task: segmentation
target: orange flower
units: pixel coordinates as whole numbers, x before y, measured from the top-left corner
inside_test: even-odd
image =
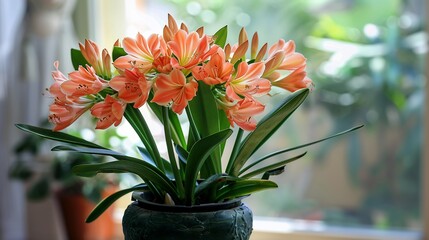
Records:
[[[173,68],[172,69],[171,61],[171,57],[169,56],[160,56],[156,58],[155,59],[153,63],[153,67],[156,68],[154,69],[160,73],[165,73],[167,74],[171,72]]]
[[[54,79],[54,83],[50,86],[48,90],[52,97],[53,96],[55,99],[55,101],[60,101],[64,102],[68,100],[66,100],[66,96],[61,90],[61,84],[69,80],[67,78],[60,70],[59,72],[59,62],[57,61],[54,62],[55,71],[52,71],[52,78]]]
[[[173,40],[167,43],[172,52],[176,58],[172,58],[172,63],[173,67],[180,69],[184,68],[189,69],[208,59],[212,55],[216,52],[219,47],[216,45],[210,46],[208,38],[205,34],[200,38],[199,34],[196,32],[187,33],[185,30],[178,30],[174,35]]]
[[[63,129],[69,126],[85,112],[89,109],[92,104],[92,100],[84,97],[68,98],[61,90],[61,85],[68,80],[64,74],[58,70],[59,64],[57,60],[54,64],[56,70],[52,72],[52,76],[55,82],[49,87],[49,92],[52,97],[54,97],[54,102],[50,105],[49,110],[50,110],[48,119],[55,125],[53,129],[54,131],[58,131]]]
[[[272,83],[273,85],[287,90],[291,92],[293,92],[300,89],[307,88],[312,88],[313,84],[311,79],[307,77],[305,69],[305,65],[295,70],[287,76],[279,80],[273,81]]]
[[[195,79],[204,81],[207,85],[214,85],[224,83],[230,78],[233,70],[233,65],[230,63],[225,61],[225,54],[222,49],[219,48],[218,50],[204,66],[197,66],[192,69],[192,73]]]
[[[234,123],[244,130],[253,131],[256,127],[257,121],[252,117],[264,111],[265,106],[258,102],[252,99],[248,98],[244,98],[244,99],[240,101],[232,107],[226,109],[226,114],[232,127]]]
[[[256,63],[248,64],[245,62],[241,62],[238,66],[236,75],[226,82],[226,95],[232,99],[239,101],[243,98],[238,95],[240,95],[251,98],[264,95],[268,93],[271,89],[271,84],[269,80],[261,78],[262,74],[264,71],[264,63],[260,62]]]
[[[107,95],[103,102],[100,102],[94,105],[91,109],[91,114],[98,119],[96,126],[96,129],[105,129],[109,127],[113,124],[117,126],[121,123],[123,115],[125,110],[126,104],[114,98],[109,95]]]
[[[103,49],[100,59],[100,54],[99,49],[96,43],[90,40],[86,39],[84,45],[80,43],[79,42],[79,47],[84,57],[88,62],[94,69],[96,73],[103,76],[107,78],[111,78],[111,59],[109,54],[107,50]]]
[[[115,77],[109,82],[109,86],[113,89],[118,91],[118,97],[122,100],[127,103],[134,103],[134,108],[138,108],[144,105],[148,97],[149,92],[151,87],[151,82],[147,81],[146,77],[137,70],[130,70],[126,69],[124,74]]]
[[[268,61],[275,56],[275,54],[279,52],[283,52],[284,56],[282,57],[279,66],[275,69],[284,70],[293,70],[305,65],[306,63],[306,59],[302,54],[295,52],[295,45],[294,41],[290,40],[286,42],[282,39],[281,39],[269,49],[268,54]]]
[[[120,57],[114,61],[114,66],[117,68],[123,70],[127,69],[136,68],[145,73],[150,70],[155,59],[162,55],[166,55],[167,49],[166,43],[164,41],[158,34],[154,34],[150,35],[147,39],[138,32],[136,39],[128,38],[123,39],[123,47],[125,51],[128,55]]]
[[[80,65],[78,71],[75,71],[69,74],[69,80],[61,84],[61,91],[65,93],[68,97],[75,98],[92,94],[96,94],[108,86],[106,81],[98,77],[94,70],[90,65],[85,68]]]
[[[89,109],[91,105],[69,105],[65,104],[62,102],[57,102],[57,101],[50,105],[49,110],[50,112],[48,117],[49,121],[55,125],[53,129],[53,131],[58,131],[63,129],[69,126],[75,121],[85,112]]]
[[[183,110],[187,105],[188,101],[192,100],[196,93],[198,89],[198,83],[195,79],[191,78],[187,81],[185,76],[179,69],[174,69],[169,75],[165,74],[160,74],[155,80],[155,93],[152,102],[158,103],[158,104],[166,106],[172,102],[172,110],[177,113],[181,114]]]

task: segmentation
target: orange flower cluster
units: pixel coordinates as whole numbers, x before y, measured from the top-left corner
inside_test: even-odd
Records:
[[[201,81],[210,86],[219,108],[224,110],[232,126],[236,125],[245,130],[254,130],[257,123],[253,117],[264,111],[264,105],[256,99],[268,94],[273,86],[285,89],[292,92],[304,88],[311,88],[313,84],[305,73],[306,59],[302,54],[295,52],[295,45],[293,41],[280,40],[269,48],[266,43],[259,49],[257,32],[249,43],[248,37],[244,28],[240,33],[238,43],[232,46],[228,44],[223,48],[215,44],[215,37],[204,34],[202,27],[195,31],[189,31],[187,26],[183,24],[179,27],[174,19],[169,15],[168,24],[164,28],[163,35],[153,34],[147,37],[137,34],[136,38],[123,38],[122,47],[127,54],[118,58],[112,63],[111,57],[106,49],[100,52],[99,47],[89,39],[79,45],[81,53],[89,64],[85,66],[80,66],[76,71],[69,73],[67,77],[58,70],[58,62],[54,64],[56,69],[52,74],[54,81],[49,90],[55,101],[50,106],[49,120],[55,125],[54,130],[58,131],[67,127],[88,110],[98,120],[95,128],[104,129],[112,125],[117,126],[121,121],[127,104],[131,103],[135,109],[143,106],[148,99],[152,90],[153,94],[151,101],[163,106],[170,106],[174,112],[181,114],[188,104],[198,93],[198,86]],[[121,46],[118,41],[115,46]],[[250,59],[248,54],[250,44]]]

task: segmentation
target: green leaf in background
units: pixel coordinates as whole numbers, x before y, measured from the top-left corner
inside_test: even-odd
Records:
[[[89,223],[92,222],[96,219],[109,207],[117,200],[121,197],[133,191],[144,190],[148,187],[144,184],[140,184],[130,188],[124,189],[114,193],[101,201],[97,205],[91,212],[87,218],[85,223]]]
[[[47,176],[43,176],[30,186],[28,191],[27,192],[27,198],[31,200],[41,200],[45,198],[49,195],[50,191],[50,180]]]
[[[73,66],[75,70],[78,70],[79,66],[81,66],[90,65],[84,57],[81,51],[76,49],[71,48],[71,59]]]
[[[271,136],[288,118],[302,103],[305,100],[309,93],[309,89],[304,89],[294,93],[286,98],[283,103],[276,108],[258,123],[257,128],[252,132],[244,139],[242,144],[238,152],[237,157],[228,163],[227,170],[227,174],[234,176],[238,176],[240,170],[253,153],[259,149]]]

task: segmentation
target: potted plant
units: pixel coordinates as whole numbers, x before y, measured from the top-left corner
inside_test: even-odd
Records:
[[[280,161],[268,162],[272,157],[313,144],[358,128],[354,128],[320,140],[294,147],[282,149],[248,163],[249,158],[262,146],[305,100],[313,85],[305,70],[306,60],[302,54],[295,52],[295,42],[280,40],[269,48],[266,43],[259,48],[257,33],[249,40],[246,31],[242,28],[237,45],[226,44],[227,32],[226,26],[212,35],[205,35],[203,27],[191,32],[184,23],[179,26],[170,14],[162,35],[155,34],[145,37],[140,34],[135,38],[124,38],[122,43],[116,42],[111,56],[105,48],[101,53],[96,43],[88,40],[71,51],[72,61],[76,70],[67,76],[59,71],[57,62],[53,74],[54,82],[48,90],[54,99],[50,107],[49,119],[54,125],[53,130],[18,124],[18,128],[43,137],[69,144],[54,147],[52,151],[64,151],[111,156],[117,160],[104,163],[79,165],[72,168],[75,174],[85,177],[91,177],[99,173],[134,173],[142,179],[142,184],[116,192],[100,202],[88,217],[87,222],[93,221],[117,199],[127,193],[133,192],[133,201],[126,210],[123,219],[123,230],[126,239],[220,239],[248,239],[252,230],[252,212],[240,201],[243,197],[258,191],[277,187],[276,183],[270,180],[270,176],[280,174],[287,164],[304,156],[305,152]],[[133,157],[59,131],[67,127],[88,110],[97,120],[96,129],[106,129],[112,125],[118,126],[124,117],[134,129],[143,144],[138,149],[142,157]],[[163,125],[167,155],[162,156],[145,118],[139,109],[144,105],[148,106]],[[255,116],[263,112],[265,107],[258,99],[263,96],[269,96],[273,88],[292,92],[270,112],[258,121]],[[235,130],[231,153],[225,151],[226,140],[232,136]],[[186,116],[188,132],[181,124],[180,116]],[[224,165],[222,159],[228,161]]]

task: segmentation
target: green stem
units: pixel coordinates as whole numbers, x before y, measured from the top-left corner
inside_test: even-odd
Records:
[[[239,128],[234,144],[226,170],[226,171],[228,174],[231,170],[233,166],[233,164],[237,155],[241,145],[241,141],[244,131],[243,129]]]
[[[194,137],[195,141],[195,142],[201,139],[201,135],[200,135],[198,130],[197,128],[194,120],[190,109],[189,104],[188,104],[185,109],[186,109],[186,113],[188,117],[189,122],[191,131]]]
[[[144,118],[139,109],[135,109],[131,104],[128,104],[125,111],[125,117],[129,122],[138,135],[152,157],[155,163],[160,170],[165,174],[165,168],[161,157],[158,150],[156,143],[146,122]]]
[[[176,184],[179,196],[179,200],[180,198],[181,200],[184,195],[184,189],[183,184],[182,175],[179,168],[178,168],[174,153],[171,136],[171,132],[170,125],[168,119],[168,108],[166,107],[162,107],[162,116],[164,124],[163,123],[164,129],[165,137],[169,158],[174,176],[175,176]]]

